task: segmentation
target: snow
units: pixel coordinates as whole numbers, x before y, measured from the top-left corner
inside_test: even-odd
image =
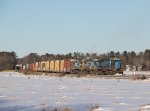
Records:
[[[144,105],[146,106],[142,106],[140,109],[140,111],[150,111],[150,105]]]
[[[139,111],[137,110],[144,111],[150,111],[150,80],[139,81],[127,80],[120,79],[119,83],[117,79],[109,79],[91,78],[61,77],[41,76],[26,76],[22,74],[14,72],[0,72],[0,111],[52,111],[56,108],[61,109],[67,108],[71,111]]]

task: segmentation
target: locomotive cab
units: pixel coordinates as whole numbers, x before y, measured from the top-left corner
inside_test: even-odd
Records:
[[[123,72],[122,63],[120,59],[116,59],[112,61],[114,61],[114,67],[115,73],[118,73],[123,74]]]
[[[117,70],[121,69],[121,63],[122,65],[121,60],[114,60],[114,69]]]

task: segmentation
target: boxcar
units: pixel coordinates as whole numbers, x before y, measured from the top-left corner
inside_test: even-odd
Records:
[[[35,71],[38,71],[38,62],[36,62],[35,65]]]
[[[60,72],[62,72],[63,74],[64,70],[64,60],[61,60],[60,63]]]
[[[50,72],[54,72],[55,64],[55,62],[54,61],[50,61]]]
[[[46,69],[46,63],[47,62],[43,61],[41,63],[41,70],[43,73]]]
[[[46,61],[45,67],[45,71],[48,72],[50,72],[50,61]]]
[[[38,71],[41,71],[41,62],[38,62]]]
[[[31,71],[34,71],[34,63],[30,64],[30,67]]]
[[[70,59],[68,60],[64,60],[64,72],[69,73],[71,72],[71,60]]]
[[[57,72],[60,72],[60,60],[56,60],[55,63],[55,70],[53,71]]]

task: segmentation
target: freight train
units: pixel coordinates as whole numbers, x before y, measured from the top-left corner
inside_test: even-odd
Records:
[[[94,60],[90,60],[85,62],[87,63],[81,63],[77,60],[73,59],[67,59],[63,60],[59,60],[45,61],[37,62],[29,64],[23,65],[22,64],[20,69],[18,66],[19,69],[33,71],[41,72],[56,73],[70,73],[75,74],[79,73],[86,74],[101,74],[101,75],[121,73],[121,74],[123,73],[121,60],[119,59],[110,59]]]

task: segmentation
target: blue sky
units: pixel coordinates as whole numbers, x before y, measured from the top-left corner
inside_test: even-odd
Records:
[[[150,5],[150,0],[0,0],[0,51],[15,51],[19,57],[23,57],[31,52],[36,52],[40,54],[51,53],[58,54],[56,53],[65,54],[71,52],[86,52],[93,53],[91,52],[100,53],[106,53],[112,50],[121,52],[125,50],[129,51],[133,50],[137,52],[142,51],[150,48],[150,10],[149,3]]]

